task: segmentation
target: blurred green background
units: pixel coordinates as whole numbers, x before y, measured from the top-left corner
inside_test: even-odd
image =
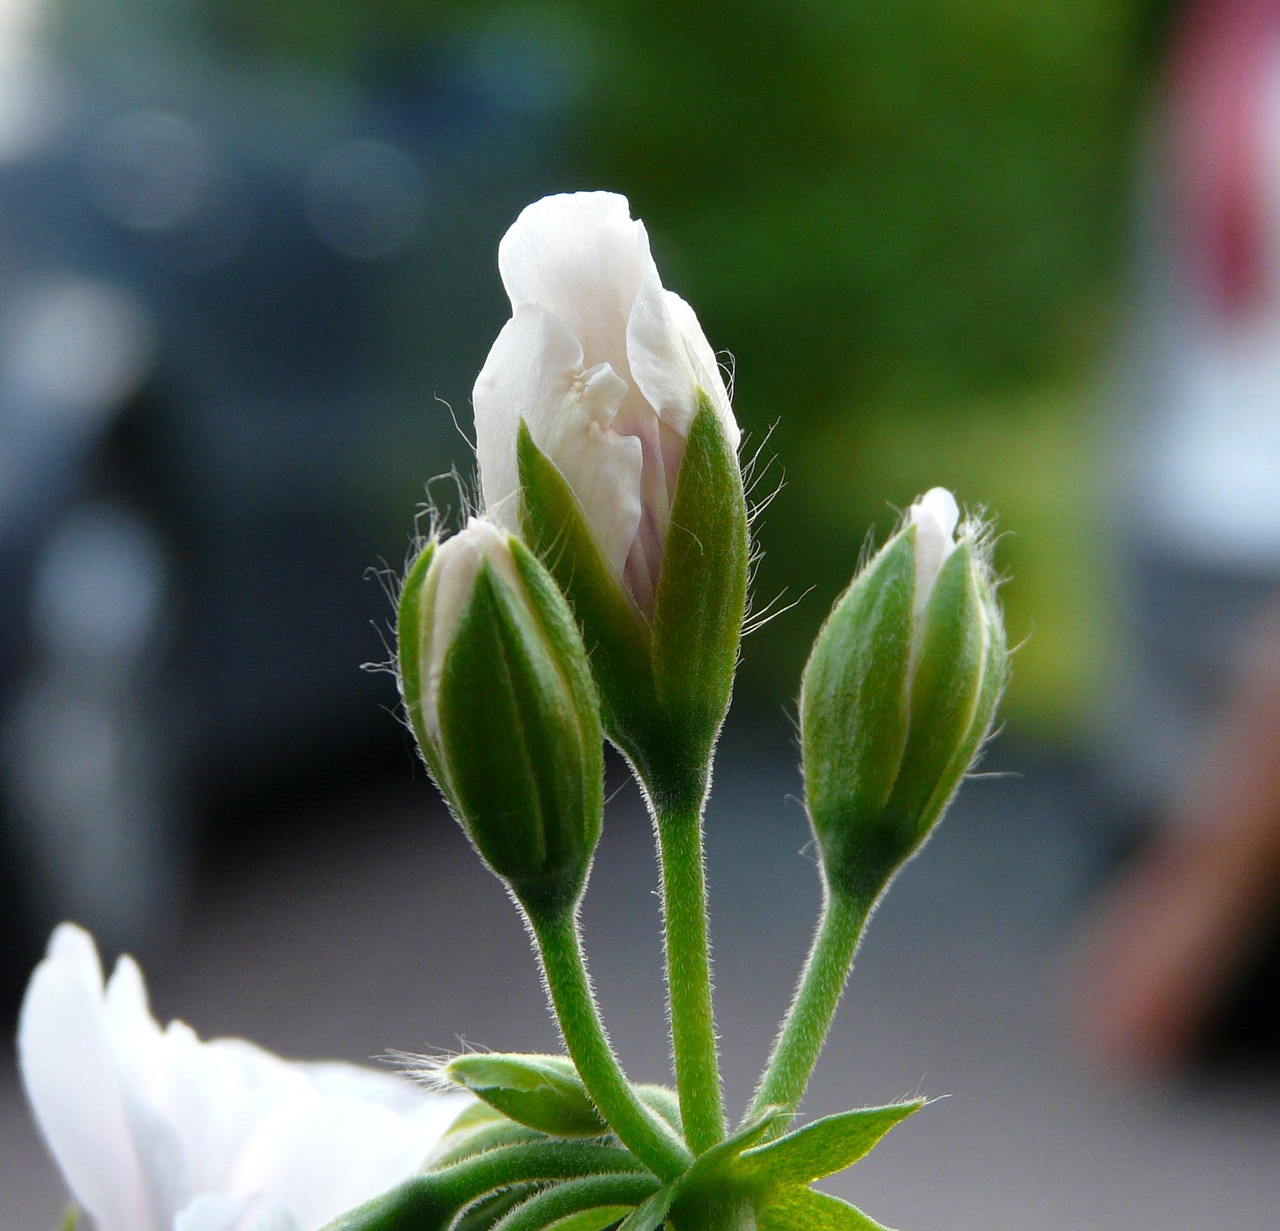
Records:
[[[491,35],[538,40],[549,71],[572,84],[564,187],[605,187],[626,193],[649,227],[665,283],[694,303],[712,343],[735,356],[737,413],[759,455],[757,496],[786,483],[761,526],[757,602],[797,603],[747,641],[740,699],[773,706],[792,694],[808,641],[872,531],[880,538],[917,493],[941,483],[997,516],[1011,638],[1021,644],[1006,714],[1033,735],[1066,740],[1082,728],[1093,699],[1106,636],[1104,496],[1098,478],[1110,417],[1106,382],[1122,319],[1127,201],[1136,132],[1172,7],[1166,0],[897,0],[746,0],[468,4],[313,0],[305,6],[221,0],[211,18],[230,37],[361,74],[419,42],[440,45],[483,24]]]

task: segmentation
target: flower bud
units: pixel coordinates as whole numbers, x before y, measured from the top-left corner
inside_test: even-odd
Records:
[[[816,639],[803,679],[800,708],[807,804],[829,886],[871,904],[938,822],[989,732],[1008,669],[1005,637],[980,526],[966,521],[955,538],[958,511],[951,493],[935,488],[913,505],[902,527],[859,574],[835,606]]]
[[[557,913],[574,906],[580,896],[599,835],[603,804],[603,768],[598,706],[581,639],[567,605],[544,568],[520,542],[490,522],[474,517],[460,534],[427,547],[408,572],[400,601],[398,623],[400,688],[407,715],[431,774],[480,856],[530,911]]]
[[[550,1135],[566,1137],[593,1137],[608,1133],[608,1127],[591,1101],[572,1061],[566,1056],[487,1053],[465,1053],[451,1059],[439,1072],[443,1079],[472,1093],[511,1120]]]
[[[705,761],[728,706],[743,618],[749,557],[745,503],[736,451],[740,436],[714,355],[689,304],[662,286],[643,224],[632,219],[625,198],[604,192],[549,197],[526,208],[501,243],[498,261],[514,314],[497,339],[474,388],[477,452],[488,514],[523,535],[560,583],[583,629],[600,689],[607,732],[646,772],[683,750],[685,760]]]

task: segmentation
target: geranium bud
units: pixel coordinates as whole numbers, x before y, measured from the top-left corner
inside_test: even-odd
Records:
[[[490,352],[474,388],[477,452],[487,513],[528,540],[559,581],[583,629],[601,692],[607,733],[642,766],[661,762],[656,743],[675,744],[707,756],[728,705],[743,619],[749,553],[745,504],[736,450],[740,438],[722,375],[692,308],[661,284],[643,224],[631,219],[626,199],[611,193],[582,193],[546,198],[526,208],[501,243],[498,262],[514,313]]]
[[[955,535],[959,512],[951,493],[935,488],[913,505],[902,527],[860,573],[838,601],[819,634],[804,673],[800,707],[807,803],[829,885],[871,903],[934,828],[989,733],[1007,673],[1007,644],[980,525],[966,521]]]
[[[571,1060],[566,1056],[487,1053],[472,1052],[453,1057],[440,1071],[441,1077],[455,1085],[474,1094],[513,1121],[548,1134],[565,1137],[593,1137],[608,1133],[608,1126],[593,1105]]]
[[[411,567],[402,592],[398,620],[400,686],[406,712],[432,776],[481,857],[527,908],[552,913],[572,908],[580,896],[599,836],[603,804],[602,740],[596,696],[581,639],[567,605],[546,570],[517,539],[488,521],[474,517],[460,534],[428,546]]]

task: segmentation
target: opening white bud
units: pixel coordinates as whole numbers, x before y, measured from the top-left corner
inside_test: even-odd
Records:
[[[914,610],[917,617],[922,612],[941,568],[956,547],[955,530],[959,520],[959,507],[952,493],[945,488],[935,487],[924,494],[911,506],[908,516],[909,524],[916,526],[916,584]]]
[[[520,585],[512,558],[508,533],[483,518],[471,517],[463,530],[439,543],[423,583],[421,603],[421,660],[426,666],[422,698],[422,719],[433,738],[439,738],[438,702],[440,679],[446,654],[469,600],[482,564],[486,559],[498,573],[519,591]]]

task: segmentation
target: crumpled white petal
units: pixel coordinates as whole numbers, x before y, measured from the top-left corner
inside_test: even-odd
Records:
[[[611,430],[628,386],[607,363],[586,367],[582,344],[561,318],[542,306],[526,304],[519,306],[493,346],[474,388],[477,454],[486,513],[515,533],[519,530],[515,501],[519,485],[516,446],[519,421],[524,419],[537,446],[554,461],[576,495],[606,560],[621,574],[641,518],[640,482],[643,462],[641,441]]]
[[[54,931],[47,954],[32,977],[19,1019],[18,1054],[22,1078],[36,1120],[77,1204],[91,1217],[98,1231],[311,1231],[349,1208],[385,1190],[417,1169],[465,1100],[424,1093],[399,1078],[346,1065],[292,1065],[240,1039],[203,1042],[180,1021],[163,1029],[152,1019],[141,974],[133,960],[123,957],[105,988],[96,948],[87,932],[66,923]]]
[[[706,393],[735,449],[740,436],[715,356],[689,304],[663,288],[643,224],[631,218],[626,198],[613,193],[593,192],[547,197],[525,208],[499,245],[499,266],[514,314],[495,342],[474,389],[478,462],[487,515],[518,531],[516,435],[521,419],[528,423],[534,442],[560,469],[580,503],[605,557],[644,614],[651,612],[678,474],[701,389]]]

